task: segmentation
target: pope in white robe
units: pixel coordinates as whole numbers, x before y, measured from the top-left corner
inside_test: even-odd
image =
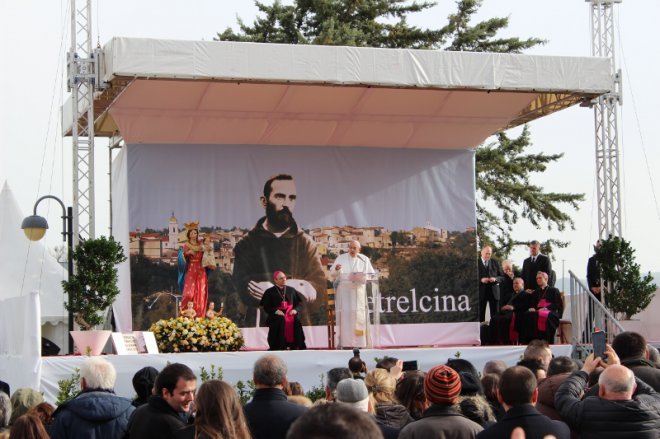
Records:
[[[375,271],[369,259],[365,256],[359,253],[361,247],[359,241],[352,241],[349,246],[349,252],[337,257],[330,269],[330,276],[335,285],[335,300],[338,334],[339,338],[338,343],[338,348],[357,347],[366,347],[372,345],[369,323],[369,313],[366,284],[369,275],[374,275]]]

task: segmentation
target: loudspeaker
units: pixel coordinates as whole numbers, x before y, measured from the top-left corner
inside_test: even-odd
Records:
[[[54,356],[58,355],[59,351],[62,349],[50,340],[46,338],[42,337],[41,342],[41,356]]]

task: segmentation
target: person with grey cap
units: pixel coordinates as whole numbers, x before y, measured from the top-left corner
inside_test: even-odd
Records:
[[[363,380],[350,378],[342,379],[338,384],[335,397],[337,402],[343,403],[354,407],[364,412],[373,413],[368,391],[366,385]],[[384,438],[397,438],[399,434],[400,430],[396,428],[385,425],[372,415],[370,415],[374,420],[380,429]]]
[[[333,401],[335,397],[337,385],[341,380],[352,377],[352,372],[347,368],[343,368],[340,367],[331,369],[327,372],[325,391],[325,397],[326,401]]]

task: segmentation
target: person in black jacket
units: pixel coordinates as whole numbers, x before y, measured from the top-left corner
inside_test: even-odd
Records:
[[[491,258],[493,249],[489,246],[484,246],[481,251],[481,257],[478,262],[479,290],[479,322],[485,322],[486,305],[490,308],[490,317],[494,316],[498,312],[500,297],[500,284],[504,279],[504,273],[498,261]]]
[[[603,439],[627,437],[638,439],[657,439],[660,431],[660,395],[644,382],[634,376],[631,370],[621,365],[618,357],[612,346],[606,345],[607,363],[603,362],[601,358],[590,354],[585,361],[582,369],[574,373],[560,385],[555,396],[555,405],[564,421],[583,439]],[[589,375],[599,366],[605,367],[599,378],[599,389],[598,396],[588,396],[581,400]]]
[[[196,377],[189,367],[180,363],[173,363],[168,365],[160,372],[156,378],[154,386],[157,394],[150,397],[147,403],[136,409],[129,421],[127,438],[142,439],[166,439],[173,438],[176,431],[188,425],[191,421],[190,412],[196,388]]]
[[[155,380],[158,374],[158,370],[150,366],[146,366],[137,371],[132,378],[132,383],[137,396],[132,403],[135,408],[147,403],[149,397],[151,396]]]
[[[256,389],[252,400],[244,406],[244,412],[249,426],[254,439],[284,439],[292,423],[309,409],[302,406],[289,402],[283,388],[287,381],[287,367],[283,360],[275,355],[269,354],[261,357],[255,362],[253,372],[253,379]]]
[[[570,439],[570,430],[564,422],[554,421],[543,415],[534,407],[538,397],[537,380],[529,369],[522,366],[515,366],[506,370],[501,377],[498,387],[498,399],[506,411],[501,420],[478,434],[476,439],[489,439],[508,438],[515,427],[523,427],[526,439],[541,439],[548,435],[553,435],[558,439]]]
[[[536,284],[536,276],[539,271],[541,271],[547,274],[549,278],[552,274],[552,265],[548,256],[541,254],[541,246],[539,242],[534,240],[529,243],[530,256],[524,260],[521,274],[528,292],[534,291]],[[554,284],[554,278],[549,283],[552,287]]]
[[[626,331],[619,334],[613,339],[612,346],[620,360],[621,365],[631,369],[634,375],[653,388],[656,392],[660,392],[660,368],[648,359],[648,350],[646,340],[641,334],[630,331]],[[599,386],[597,385],[589,390],[588,395],[597,395]]]

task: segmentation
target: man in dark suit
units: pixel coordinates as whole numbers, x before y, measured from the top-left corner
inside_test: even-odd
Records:
[[[550,285],[554,286],[554,279],[552,279],[552,266],[550,258],[540,253],[541,247],[539,241],[534,240],[529,243],[530,257],[524,260],[521,276],[525,283],[526,289],[529,293],[534,290],[536,285],[536,276],[539,271],[545,272],[551,280]]]
[[[588,287],[591,293],[595,295],[600,301],[601,289],[601,283],[600,285],[601,278],[600,267],[596,255],[601,245],[601,241],[599,239],[594,246],[594,254],[588,259],[587,272],[587,281]]]
[[[479,282],[479,310],[480,322],[485,322],[486,305],[490,306],[490,317],[494,316],[497,312],[499,308],[498,304],[500,297],[499,283],[504,279],[504,273],[500,264],[495,260],[491,259],[493,249],[489,246],[484,246],[481,251],[481,257],[478,264]]]
[[[594,246],[594,250],[595,254],[588,259],[587,272],[587,282],[589,290],[598,300],[602,302],[601,287],[601,275],[600,266],[596,255],[601,246],[601,242],[599,239]],[[588,302],[588,311],[587,322],[584,337],[586,338],[587,334],[593,331],[595,326],[593,326],[595,315],[594,304],[590,299]]]
[[[570,431],[567,425],[560,421],[552,420],[538,411],[534,406],[538,398],[537,380],[530,370],[522,366],[515,366],[506,370],[500,379],[497,394],[498,399],[506,411],[504,415],[500,421],[477,434],[477,439],[490,439],[509,438],[514,428],[520,427],[524,430],[526,439],[541,439],[548,435],[552,435],[558,439],[570,439]]]

